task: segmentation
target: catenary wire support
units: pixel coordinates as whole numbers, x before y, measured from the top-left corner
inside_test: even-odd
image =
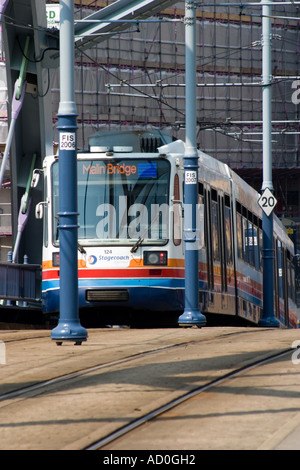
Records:
[[[184,162],[184,180],[185,195],[184,208],[185,212],[184,225],[185,257],[185,306],[183,314],[179,316],[178,323],[181,326],[191,326],[193,325],[202,326],[206,324],[206,317],[199,311],[199,283],[198,250],[199,240],[197,229],[197,214],[196,214],[198,198],[198,153],[196,143],[196,7],[194,1],[186,1],[185,6],[185,35],[186,47],[185,51],[186,57],[186,138]]]
[[[0,21],[3,13],[4,15],[5,10],[9,0],[0,0]]]
[[[20,244],[22,235],[25,227],[27,223],[30,212],[31,204],[32,200],[30,194],[31,184],[36,158],[36,154],[34,154],[32,160],[31,166],[27,183],[25,192],[22,197],[19,211],[18,220],[18,227],[17,234],[14,246],[13,255],[13,263],[17,262],[17,258]]]
[[[262,20],[262,75],[263,123],[263,175],[262,192],[268,189],[273,193],[272,172],[272,148],[271,144],[272,126],[272,109],[271,105],[272,93],[271,47],[271,41],[272,37],[270,16],[272,11],[271,2],[264,0],[262,8],[263,17]],[[262,250],[263,268],[263,312],[262,317],[259,322],[259,326],[274,327],[279,327],[279,322],[274,315],[274,298],[273,263],[274,257],[273,234],[273,211],[268,215],[263,211],[262,229],[263,231],[263,246]]]
[[[14,133],[17,120],[23,105],[24,100],[25,96],[27,83],[26,82],[27,65],[28,61],[27,56],[28,58],[29,52],[30,38],[28,35],[25,42],[24,52],[24,56],[21,65],[18,78],[15,83],[13,96],[12,100],[11,111],[11,121],[9,126],[8,135],[5,147],[0,174],[0,187],[1,189],[5,173],[10,150]],[[2,1],[2,5],[0,5],[0,16],[6,5]]]
[[[78,294],[78,273],[77,250],[78,221],[77,202],[77,188],[76,135],[77,128],[76,121],[77,114],[75,101],[74,80],[74,0],[60,0],[60,101],[58,113],[59,147],[59,230],[60,256],[60,309],[58,326],[51,331],[51,338],[60,344],[64,341],[74,341],[79,344],[87,339],[87,330],[81,326],[79,319]]]

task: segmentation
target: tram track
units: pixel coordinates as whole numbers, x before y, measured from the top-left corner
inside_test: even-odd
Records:
[[[158,353],[170,350],[171,349],[185,347],[192,344],[197,343],[194,341],[185,343],[173,345],[171,346],[159,348],[145,352],[126,357],[118,360],[98,365],[81,370],[76,371],[71,373],[60,376],[38,383],[33,384],[29,386],[25,387],[0,395],[0,402],[5,400],[17,398],[32,392],[45,389],[47,387],[55,385],[59,386],[61,384],[69,380],[76,379],[84,375],[107,368],[119,365]]]
[[[294,349],[290,348],[260,360],[254,361],[250,364],[239,368],[220,377],[206,384],[192,390],[156,409],[139,418],[108,435],[102,438],[83,449],[84,450],[99,450],[112,443],[129,433],[146,424],[150,421],[162,415],[166,412],[202,393],[241,375],[255,368],[257,368],[283,356],[290,354]]]
[[[205,406],[207,396],[201,392],[208,392],[256,367],[292,352],[290,338],[295,338],[295,332],[282,330],[280,338],[277,331],[270,329],[253,329],[218,328],[201,330],[142,330],[99,330],[91,333],[89,341],[79,347],[69,343],[58,347],[46,337],[42,338],[31,337],[35,341],[28,341],[30,334],[20,342],[11,342],[8,348],[8,358],[13,354],[14,362],[8,365],[0,385],[0,431],[6,440],[1,440],[0,448],[13,449],[20,442],[20,449],[86,450],[107,449],[129,439],[131,433],[135,434],[160,420],[164,414],[172,412],[199,395]],[[28,371],[23,371],[24,358],[29,353]],[[37,360],[36,353],[43,352],[41,358]]]
[[[130,355],[114,361],[104,363],[78,370],[42,381],[1,394],[0,395],[0,402],[11,399],[17,398],[32,392],[41,391],[50,386],[58,386],[63,383],[73,379],[76,379],[87,374],[100,370],[123,364],[152,355],[177,348],[183,348],[200,343],[210,342],[211,338],[202,338],[197,341],[194,340],[178,344],[174,344],[169,346],[157,348]],[[48,336],[48,333],[40,335],[24,336],[8,340],[7,343],[11,343],[33,341],[39,340]],[[247,331],[238,331],[221,334],[214,339],[214,341],[220,338],[227,338],[231,336],[253,334],[254,331],[263,331],[262,329],[258,330],[253,330],[251,329]]]

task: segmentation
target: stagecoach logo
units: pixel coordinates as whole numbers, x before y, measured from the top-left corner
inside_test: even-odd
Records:
[[[92,255],[88,257],[88,263],[92,265],[94,265],[97,261],[97,257],[94,255]]]
[[[104,268],[111,267],[112,264],[121,267],[128,267],[130,262],[131,257],[129,256],[128,252],[124,251],[124,247],[116,247],[110,248],[104,247],[98,249],[98,256],[93,255],[89,255],[87,259],[88,266],[94,266]],[[128,247],[128,251],[129,249],[132,247]]]
[[[5,343],[2,341],[0,341],[0,365],[5,365],[6,363],[6,350]]]

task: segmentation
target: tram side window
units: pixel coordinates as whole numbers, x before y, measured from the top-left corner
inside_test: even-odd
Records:
[[[283,275],[282,277],[283,271],[283,257],[282,246],[281,241],[277,240],[276,247],[277,251],[278,267],[277,266],[278,271],[277,273],[278,277],[279,295],[279,297],[283,298]]]
[[[288,274],[287,272],[288,278],[288,297],[293,300],[295,301],[295,284],[294,267],[293,258],[290,252],[288,250],[287,253],[287,266]]]
[[[226,259],[228,264],[231,265],[233,262],[232,251],[232,247],[231,226],[231,213],[230,200],[229,196],[225,195],[225,206],[224,210],[225,222],[225,235],[226,255]]]
[[[238,211],[236,214],[237,232],[237,250],[238,256],[241,260],[243,256],[243,246],[242,227],[242,218],[240,213]]]
[[[250,212],[248,212],[248,237],[249,259],[249,264],[253,265],[258,271],[259,269],[259,250],[258,227],[258,218]]]
[[[249,264],[253,265],[254,263],[254,245],[253,228],[253,223],[248,221],[247,232],[247,237],[246,237],[248,248],[248,260]]]
[[[259,237],[258,230],[257,226],[253,225],[253,256],[254,254],[253,261],[254,266],[258,271],[260,266],[259,257]]]
[[[243,216],[242,219],[242,224],[243,242],[243,249],[244,247],[243,254],[243,259],[247,262],[249,262],[249,241],[248,224],[247,217]]]
[[[211,192],[212,197],[211,208],[211,212],[212,234],[212,239],[213,257],[214,261],[219,261],[220,259],[220,254],[219,233],[218,208],[217,197],[217,191],[212,189]]]
[[[203,183],[198,182],[198,209],[196,209],[200,212],[198,214],[199,218],[198,222],[199,224],[199,228],[201,232],[198,235],[201,240],[200,244],[201,248],[206,246],[206,238],[204,235],[207,229],[206,228],[207,224],[205,210],[205,200],[204,187]]]
[[[290,264],[291,264],[289,259],[287,259],[287,278],[288,296],[290,298],[292,298],[292,277],[291,268]],[[287,251],[287,255],[288,257],[288,253]]]
[[[260,268],[262,271],[263,265],[262,255],[263,239],[263,234],[261,226],[261,220],[259,220],[259,228],[258,233],[259,251],[259,262]]]
[[[237,245],[238,257],[242,259],[259,270],[261,264],[260,257],[261,235],[261,231],[259,228],[259,219],[238,202],[237,204],[236,220],[237,226]]]

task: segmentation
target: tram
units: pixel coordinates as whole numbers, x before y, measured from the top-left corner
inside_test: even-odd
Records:
[[[77,154],[78,194],[78,290],[80,314],[93,318],[98,326],[109,324],[140,325],[174,325],[184,309],[185,267],[184,218],[184,142],[159,132],[135,132],[98,132],[90,138],[88,151]],[[241,323],[258,324],[263,308],[262,237],[262,214],[258,202],[258,193],[246,183],[226,165],[199,151],[198,191],[199,275],[199,309],[206,316],[208,324]],[[59,196],[59,155],[45,157],[43,165],[45,200],[36,207],[37,217],[43,218],[42,289],[43,310],[45,314],[58,312],[60,287],[58,210]],[[283,327],[297,327],[295,300],[294,247],[279,219],[274,215],[274,306],[276,316]]]

